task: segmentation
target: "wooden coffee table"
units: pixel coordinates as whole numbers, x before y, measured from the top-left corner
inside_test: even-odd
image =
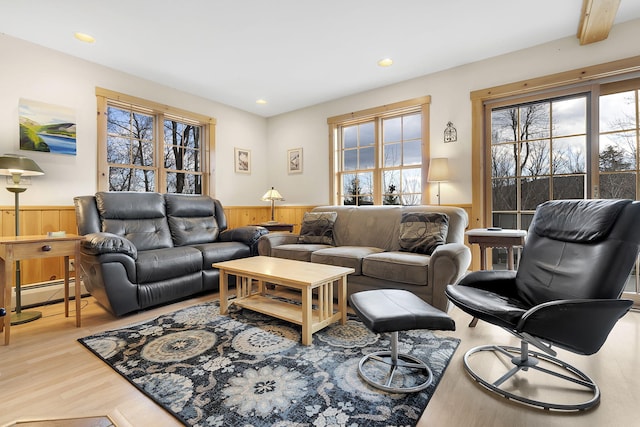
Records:
[[[334,322],[346,323],[347,305],[347,275],[354,272],[354,269],[271,257],[257,256],[212,264],[220,270],[220,314],[227,314],[230,303],[302,326],[302,344],[307,345],[312,344],[312,334]],[[302,299],[301,304],[290,303],[270,297],[266,292],[266,282],[302,291]],[[228,278],[230,274],[236,276],[236,298],[229,302]],[[334,298],[333,285],[336,281],[338,285],[338,304],[336,312],[333,302]],[[317,289],[316,309],[313,306],[313,289]],[[255,279],[257,286],[252,285]]]

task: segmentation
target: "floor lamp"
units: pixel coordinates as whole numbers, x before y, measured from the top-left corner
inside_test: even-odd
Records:
[[[441,182],[445,182],[449,180],[448,158],[433,158],[430,162],[428,177],[428,181],[433,182],[437,182],[438,187],[438,191],[437,196],[438,204],[439,206],[441,201],[440,184]]]
[[[26,191],[26,187],[19,185],[22,176],[35,176],[44,174],[41,168],[32,160],[23,156],[8,154],[0,156],[0,175],[11,176],[13,184],[6,187],[8,191],[14,193],[15,205],[15,234],[17,238],[20,234],[19,219],[19,194]],[[16,310],[11,315],[11,324],[20,324],[32,321],[41,317],[43,313],[36,311],[22,311],[21,292],[21,278],[20,261],[16,261],[15,274]]]
[[[275,205],[275,201],[277,200],[279,201],[283,201],[284,199],[279,192],[272,187],[272,188],[265,193],[260,200],[265,201],[270,201],[271,203],[271,219],[268,223],[277,223],[274,218]]]

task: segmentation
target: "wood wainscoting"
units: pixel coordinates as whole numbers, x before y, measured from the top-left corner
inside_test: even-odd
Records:
[[[64,231],[69,234],[77,234],[77,228],[74,206],[20,206],[19,218],[20,222],[20,235],[43,235],[53,231]],[[26,260],[20,262],[21,278],[21,283],[25,285],[64,279],[64,259],[60,257]],[[15,208],[11,206],[0,207],[0,229],[3,237],[15,236]],[[73,271],[70,276],[75,276]]]
[[[20,206],[20,235],[42,235],[52,231],[64,231],[70,234],[77,234],[77,228],[74,206]],[[53,258],[21,261],[21,280],[24,285],[59,280],[64,277],[64,265],[62,259]],[[233,206],[224,208],[228,223],[228,227],[232,228],[269,221],[271,213],[270,206]],[[299,233],[304,213],[312,210],[316,206],[275,206],[275,218],[278,222],[294,224],[294,234]],[[15,236],[15,215],[13,206],[0,207],[0,230],[2,236]],[[460,205],[467,213],[471,216],[471,205]]]

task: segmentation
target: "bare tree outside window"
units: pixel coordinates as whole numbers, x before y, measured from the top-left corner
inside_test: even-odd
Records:
[[[343,200],[343,205],[373,205],[373,200],[371,191],[372,189],[372,174],[355,174],[345,175],[346,180],[344,185],[345,189],[344,192],[345,196]]]
[[[171,193],[202,194],[201,181],[201,175],[192,172],[200,172],[200,151],[201,126],[183,123],[176,120],[165,120],[164,125],[165,133],[164,166],[167,171],[167,192]]]
[[[493,110],[491,128],[492,140],[491,153],[492,193],[494,226],[526,228],[531,214],[539,204],[547,200],[565,198],[584,198],[586,194],[586,96],[554,99],[497,109]]]
[[[638,122],[637,118],[638,98],[638,90],[634,90],[606,95],[600,97],[600,150],[599,154],[600,190],[600,198],[621,198],[638,199],[637,181],[638,167],[637,161],[638,145]]]
[[[107,105],[107,122],[106,153],[110,191],[138,191],[142,192],[161,191],[172,193],[202,194],[202,140],[203,126],[179,119],[164,119],[156,114],[137,111],[132,107],[128,108],[118,105]],[[163,135],[155,135],[156,124],[159,120],[163,125]],[[159,166],[153,162],[157,157],[162,162]],[[162,176],[166,182],[157,183]]]
[[[109,191],[155,191],[155,174],[153,162],[154,117],[149,115],[110,106],[107,111],[107,160],[110,166],[109,171]]]

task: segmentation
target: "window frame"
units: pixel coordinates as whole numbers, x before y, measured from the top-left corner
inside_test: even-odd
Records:
[[[611,82],[615,79],[620,80],[633,78],[640,70],[640,55],[615,61],[508,84],[474,91],[470,94],[472,110],[472,211],[469,228],[484,228],[491,222],[489,194],[486,190],[486,184],[491,171],[487,169],[485,144],[486,130],[484,125],[485,113],[485,103],[501,99],[507,99],[513,97],[523,97],[533,94],[570,89],[579,85],[585,87],[591,83],[592,103],[598,101],[600,93],[600,85],[593,85],[598,80],[607,80]],[[591,122],[595,124],[597,131],[597,118],[592,117]],[[590,167],[598,167],[596,158],[593,165],[593,158]],[[597,110],[592,108],[589,114],[593,115],[597,114]],[[589,192],[593,188],[594,182],[589,182]]]
[[[373,172],[373,192],[372,197],[374,205],[382,205],[383,199],[385,193],[382,189],[383,177],[383,171],[391,169],[415,169],[417,166],[397,167],[384,167],[380,159],[384,143],[382,139],[382,120],[421,112],[421,151],[422,157],[421,168],[421,204],[430,199],[430,193],[427,179],[429,166],[429,112],[431,96],[424,96],[408,100],[327,118],[327,122],[329,126],[329,145],[330,185],[331,203],[337,205],[343,205],[342,197],[341,176],[346,171],[342,171],[341,160],[341,145],[340,128],[373,121],[375,138],[374,151],[374,169],[366,169]],[[357,169],[349,172],[354,174],[365,170]]]
[[[483,183],[483,190],[486,195],[487,217],[487,226],[498,226],[493,221],[493,216],[496,211],[492,209],[493,178],[491,168],[492,148],[501,144],[492,144],[492,112],[510,106],[518,108],[531,104],[539,104],[548,103],[549,105],[566,100],[584,97],[586,101],[586,109],[585,116],[589,117],[594,108],[593,102],[598,102],[593,95],[593,85],[588,85],[562,90],[547,92],[525,96],[485,103],[485,121],[486,125],[485,143],[483,148],[485,156],[487,176]],[[520,165],[516,164],[515,176],[511,177],[516,183],[518,193],[516,210],[507,210],[517,216],[517,229],[524,226],[521,221],[523,216],[531,217],[536,210],[529,207],[523,207],[520,192],[522,181],[533,177],[549,179],[549,191],[553,191],[554,179],[559,177],[583,175],[587,177],[591,177],[592,181],[585,183],[584,193],[586,197],[592,197],[595,179],[593,172],[593,163],[586,162],[584,172],[571,174],[563,173],[557,173],[551,169],[546,174],[536,175],[527,175],[518,169]],[[553,135],[552,125],[549,126],[549,135],[532,141],[543,140],[548,140],[550,148],[558,142],[578,135]],[[590,129],[587,125],[585,137],[585,148],[587,157],[593,149],[594,140],[592,136],[597,131],[592,124]],[[550,111],[549,116],[551,120],[554,114]],[[524,141],[518,140],[513,142],[519,144]]]
[[[491,143],[485,124],[487,105],[502,100],[512,100],[515,104],[528,97],[538,97],[546,93],[579,90],[591,93],[591,99],[589,112],[591,126],[588,130],[587,143],[589,147],[593,145],[592,139],[599,140],[599,95],[614,92],[637,80],[640,74],[640,55],[624,59],[518,82],[471,92],[472,116],[472,202],[469,228],[483,228],[491,224],[491,193],[488,186],[491,179],[491,172],[487,158]],[[591,161],[587,166],[588,172],[592,179],[587,185],[587,197],[598,197],[597,179],[599,171],[598,156],[590,155]],[[636,306],[640,306],[640,294],[624,292],[624,296],[633,300]],[[480,269],[478,256],[473,256],[472,270]],[[638,263],[636,263],[636,280],[640,280],[638,276]]]
[[[140,98],[96,87],[97,109],[97,186],[99,191],[109,191],[109,164],[107,160],[107,141],[108,137],[107,124],[107,111],[109,106],[125,108],[153,116],[154,120],[153,161],[155,192],[167,193],[167,173],[175,171],[165,167],[162,159],[166,143],[164,139],[164,120],[173,120],[185,123],[197,125],[202,127],[201,144],[201,157],[202,195],[210,195],[213,188],[213,176],[211,172],[212,158],[215,148],[215,133],[216,119],[199,114]]]

